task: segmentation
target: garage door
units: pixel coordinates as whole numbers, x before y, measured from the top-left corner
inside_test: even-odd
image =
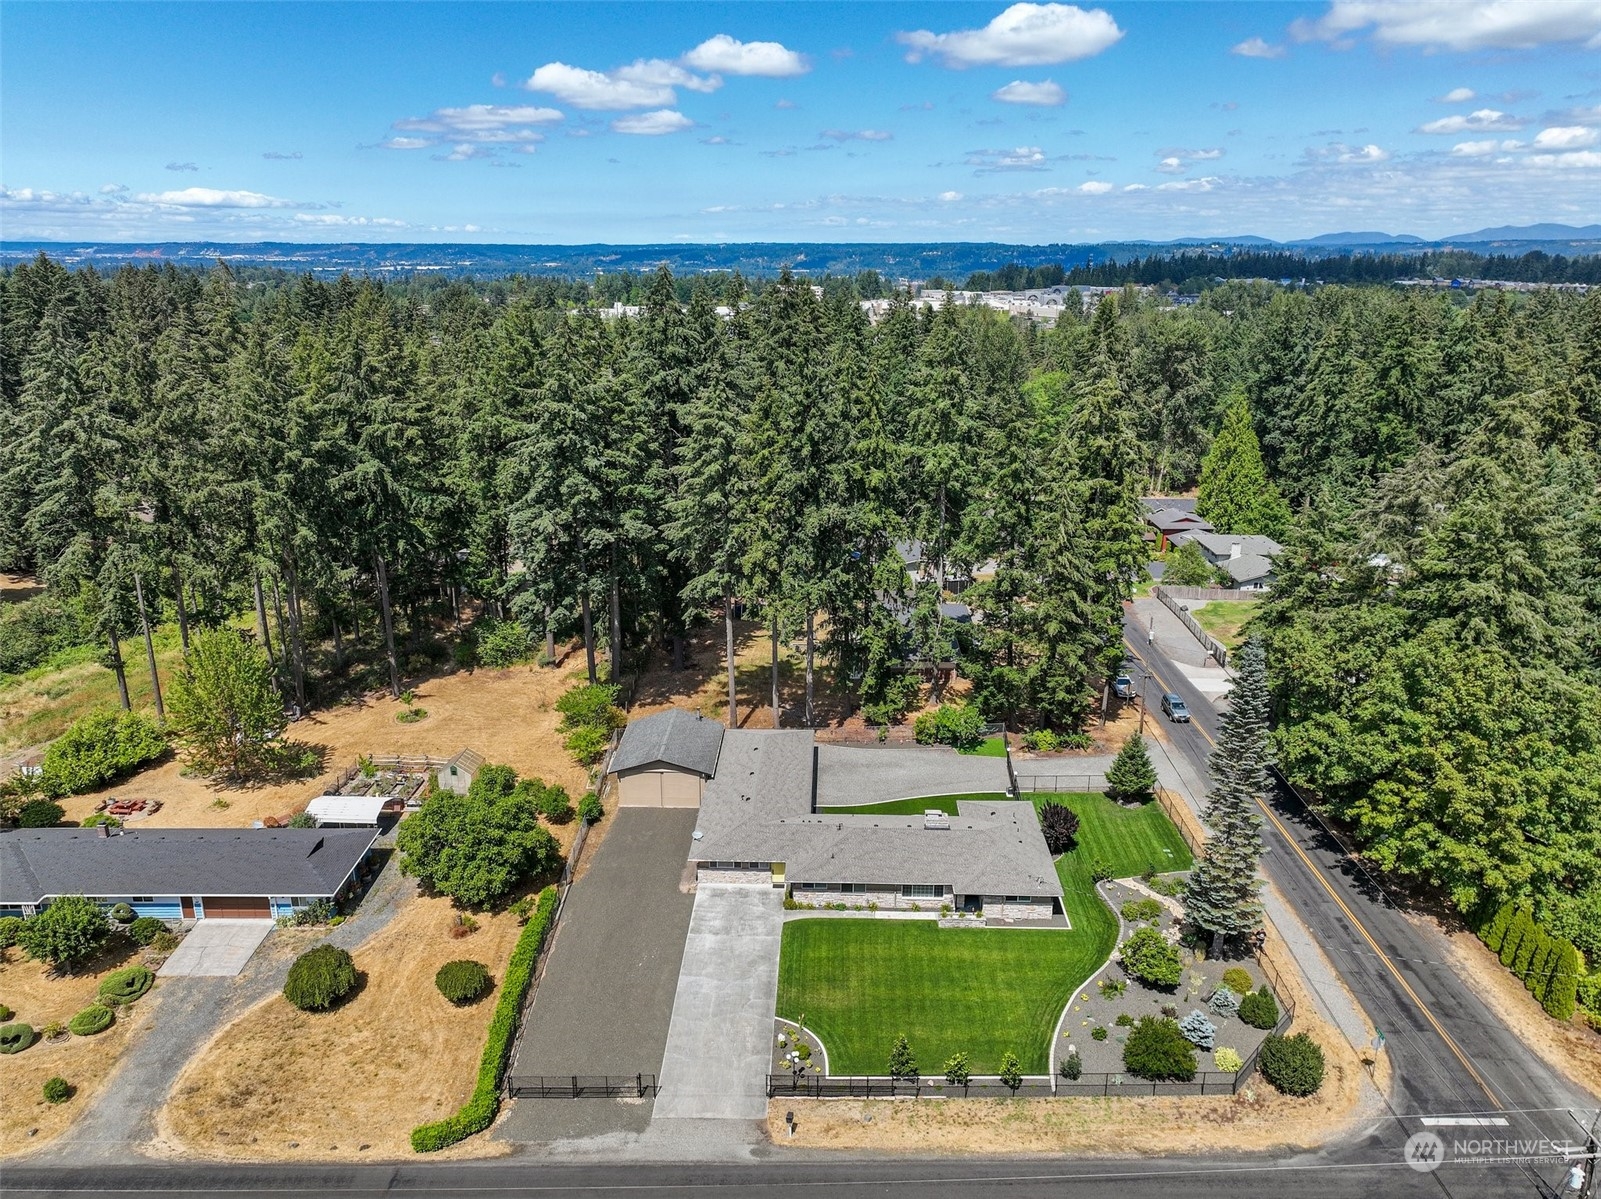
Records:
[[[269,900],[264,897],[229,897],[203,896],[201,901],[206,919],[266,919],[270,917]]]
[[[654,807],[658,808],[662,806],[662,774],[658,772],[642,772],[637,774],[619,776],[619,805],[626,807]]]

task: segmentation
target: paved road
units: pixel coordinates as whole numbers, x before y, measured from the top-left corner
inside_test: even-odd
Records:
[[[1293,795],[1281,789],[1266,806],[1264,869],[1340,971],[1342,978],[1384,1036],[1396,1079],[1393,1109],[1399,1119],[1381,1133],[1388,1143],[1422,1129],[1421,1116],[1471,1116],[1506,1122],[1485,1126],[1486,1136],[1572,1140],[1577,1130],[1568,1109],[1595,1110],[1597,1099],[1544,1063],[1468,989],[1452,970],[1443,936],[1425,920],[1413,918],[1350,856]],[[1146,627],[1132,614],[1125,622],[1125,639],[1131,654],[1161,689],[1176,691],[1187,700],[1195,719],[1191,725],[1164,725],[1171,745],[1202,770],[1219,722],[1215,708],[1146,638]]]

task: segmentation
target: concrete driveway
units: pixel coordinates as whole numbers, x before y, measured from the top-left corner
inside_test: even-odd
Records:
[[[655,1106],[654,1119],[763,1120],[766,1114],[765,1080],[770,1064],[783,917],[782,894],[770,886],[711,883],[699,883],[682,961]]]
[[[238,975],[275,924],[269,919],[206,919],[197,921],[157,973],[163,978],[186,977],[232,977]]]

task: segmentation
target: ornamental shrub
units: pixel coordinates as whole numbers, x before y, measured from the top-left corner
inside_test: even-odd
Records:
[[[1120,911],[1124,920],[1131,923],[1156,921],[1162,917],[1163,907],[1159,901],[1151,898],[1140,898],[1126,901],[1122,905]]]
[[[1001,1081],[1011,1090],[1015,1093],[1022,1085],[1023,1077],[1020,1061],[1015,1053],[1009,1050],[1002,1055],[998,1073]]]
[[[1215,1045],[1216,1027],[1203,1012],[1197,1009],[1188,1014],[1179,1024],[1180,1031],[1188,1042],[1202,1049],[1211,1049]]]
[[[1543,1001],[1544,1010],[1555,1019],[1566,1021],[1572,1017],[1576,1008],[1578,992],[1584,967],[1583,956],[1570,941],[1562,941],[1555,956],[1553,969]],[[1596,978],[1586,982],[1587,991],[1601,989],[1595,986]],[[1601,1000],[1601,996],[1591,995],[1591,1001]]]
[[[1238,1013],[1240,1019],[1249,1026],[1260,1029],[1271,1029],[1277,1025],[1279,1018],[1279,1008],[1273,995],[1265,985],[1256,991],[1244,996],[1240,1001]]]
[[[1512,967],[1519,947],[1524,938],[1533,932],[1532,918],[1528,910],[1519,908],[1514,915],[1500,952],[1500,958],[1502,965],[1508,968]]]
[[[1193,1047],[1183,1034],[1178,1023],[1170,1019],[1147,1016],[1141,1018],[1125,1042],[1123,1056],[1125,1069],[1137,1077],[1153,1080],[1192,1081],[1197,1069],[1197,1061]]]
[[[1059,1068],[1059,1072],[1063,1078],[1072,1081],[1078,1080],[1082,1075],[1083,1070],[1081,1057],[1077,1050],[1073,1049],[1062,1062]]]
[[[1493,952],[1498,954],[1503,945],[1516,910],[1515,905],[1510,902],[1502,905],[1494,914],[1489,923],[1481,928],[1479,935],[1487,947]]]
[[[1533,959],[1542,942],[1549,939],[1548,934],[1532,923],[1532,916],[1531,923],[1519,945],[1512,962],[1512,970],[1521,979],[1527,980]]]
[[[94,1004],[82,1010],[68,1021],[68,1029],[75,1036],[92,1036],[104,1031],[113,1023],[114,1015],[110,1008],[99,1004]]]
[[[603,806],[597,794],[593,792],[587,792],[578,805],[578,817],[586,824],[592,825],[599,822],[604,816]]]
[[[31,958],[68,971],[97,954],[110,932],[107,917],[98,904],[81,895],[65,895],[54,900],[42,911],[25,921],[18,933],[18,941]]]
[[[491,668],[509,667],[527,659],[531,652],[531,639],[527,630],[520,622],[514,620],[502,621],[486,618],[479,622],[473,631],[474,657],[478,664]]]
[[[602,758],[610,739],[610,733],[605,729],[593,727],[586,727],[573,730],[564,737],[564,747],[580,765],[593,765]]]
[[[621,689],[611,684],[586,684],[572,688],[560,697],[555,706],[562,717],[558,727],[560,732],[567,733],[584,728],[594,728],[609,734],[612,730],[623,727],[627,720],[626,714],[615,704]]]
[[[52,827],[60,823],[65,817],[65,810],[60,804],[48,799],[34,799],[22,806],[17,815],[17,823],[20,828],[31,828]]]
[[[946,1082],[953,1086],[966,1086],[970,1078],[970,1066],[967,1053],[959,1051],[951,1056],[944,1064],[943,1071]]]
[[[72,1086],[63,1078],[59,1076],[53,1076],[44,1082],[42,1089],[42,1094],[45,1101],[53,1105],[65,1102],[71,1097],[73,1090]]]
[[[126,925],[132,923],[136,918],[136,914],[133,908],[125,903],[119,903],[112,907],[109,913],[110,918],[120,924]]]
[[[562,786],[551,786],[542,789],[536,801],[536,808],[542,818],[552,825],[560,825],[570,822],[574,815],[574,809],[567,791]]]
[[[1129,1012],[1120,1012],[1113,1023],[1120,1027],[1131,1027],[1134,1023],[1134,1017]]]
[[[0,917],[0,951],[18,944],[20,931],[25,923],[21,917],[11,916]]]
[[[135,965],[111,972],[101,982],[98,992],[101,999],[114,1004],[124,1004],[134,1002],[149,991],[154,981],[154,973],[143,965]]]
[[[444,997],[452,1003],[460,1005],[471,1003],[480,997],[489,989],[490,979],[486,967],[477,961],[464,959],[447,962],[440,967],[435,976],[436,986]]]
[[[1223,986],[1231,990],[1238,996],[1243,996],[1250,993],[1255,985],[1251,975],[1245,968],[1236,966],[1225,969],[1221,981]]]
[[[1052,798],[1039,805],[1039,816],[1042,832],[1049,852],[1054,856],[1074,850],[1077,843],[1080,821],[1078,815],[1065,804]]]
[[[1270,1036],[1263,1043],[1259,1059],[1259,1064],[1264,1077],[1283,1093],[1299,1097],[1310,1096],[1318,1090],[1323,1079],[1325,1065],[1322,1049],[1305,1033],[1298,1033],[1290,1037]]]
[[[126,932],[135,943],[141,946],[148,946],[159,933],[167,931],[166,923],[158,917],[143,916],[135,919],[128,925]]]
[[[29,1024],[22,1022],[0,1025],[0,1054],[8,1055],[18,1053],[32,1045],[37,1038],[36,1030]]]
[[[1243,1060],[1237,1051],[1228,1047],[1218,1047],[1213,1050],[1213,1058],[1214,1064],[1218,1070],[1231,1073],[1236,1073],[1243,1067]]]
[[[0,1024],[11,1020],[14,1014],[13,1010],[4,1004],[0,1004]]]
[[[959,749],[974,749],[983,742],[984,719],[977,707],[969,704],[957,705],[941,704],[937,709],[920,713],[914,721],[914,736],[919,744],[947,744]]]
[[[474,1092],[468,1102],[455,1114],[437,1122],[419,1126],[411,1133],[411,1145],[415,1152],[435,1152],[488,1128],[498,1113],[502,1079],[521,1009],[532,979],[533,971],[554,917],[557,897],[556,887],[547,887],[540,895],[536,912],[524,927],[507,966],[481,1060]]]
[[[325,942],[301,954],[290,967],[283,989],[284,996],[302,1011],[326,1011],[356,987],[357,977],[352,957],[346,950]]]
[[[81,718],[47,748],[41,770],[42,783],[47,794],[56,797],[91,790],[165,754],[168,748],[167,740],[155,723],[138,712],[102,711]]]
[[[900,1033],[893,1045],[888,1062],[888,1072],[891,1077],[901,1079],[918,1077],[919,1072],[915,1056],[905,1035]]]
[[[1161,988],[1175,987],[1181,980],[1183,971],[1182,962],[1176,947],[1170,944],[1155,928],[1144,926],[1134,932],[1122,946],[1120,952],[1123,966],[1132,976],[1149,986]]]
[[[1240,996],[1227,986],[1221,986],[1213,993],[1208,1002],[1209,1008],[1218,1015],[1226,1018],[1237,1014],[1240,1006]]]
[[[1090,1030],[1092,1039],[1098,1042],[1104,1042],[1108,1036],[1108,1030],[1103,1026],[1096,1026]]]

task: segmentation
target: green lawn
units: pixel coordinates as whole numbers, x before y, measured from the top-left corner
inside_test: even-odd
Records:
[[[1015,1051],[1026,1073],[1045,1074],[1054,1026],[1073,991],[1104,959],[1111,945],[1082,930],[1065,931],[940,929],[935,922],[855,919],[801,919],[784,925],[777,1011],[784,1018],[804,1021],[824,1042],[833,1074],[886,1074],[889,1053],[897,1035],[905,1032],[924,1074],[939,1075],[943,1061],[958,1051],[967,1052],[974,1073],[996,1073],[1003,1052]]]
[[[970,794],[947,795],[889,801],[874,804],[827,806],[818,808],[819,813],[828,814],[885,815],[920,815],[929,810],[939,809],[952,816],[958,815],[957,805],[961,801],[1004,801],[1007,797],[1002,793],[974,793]]]
[[[1031,796],[1036,806],[1053,799],[1065,804],[1080,817],[1079,845],[1072,856],[1077,857],[1086,869],[1097,858],[1105,863],[1114,878],[1135,877],[1148,869],[1163,872],[1188,869],[1192,864],[1192,857],[1182,837],[1158,804],[1153,801],[1137,807],[1126,807],[1113,803],[1102,792],[1049,794],[1035,793]]]
[[[1243,629],[1247,622],[1259,613],[1263,602],[1258,600],[1240,601],[1222,601],[1212,600],[1190,612],[1200,626],[1230,649],[1237,648],[1242,638]]]
[[[1004,758],[1007,754],[1006,743],[1004,735],[996,735],[986,739],[977,747],[970,751],[960,751],[975,756],[983,756]]]

